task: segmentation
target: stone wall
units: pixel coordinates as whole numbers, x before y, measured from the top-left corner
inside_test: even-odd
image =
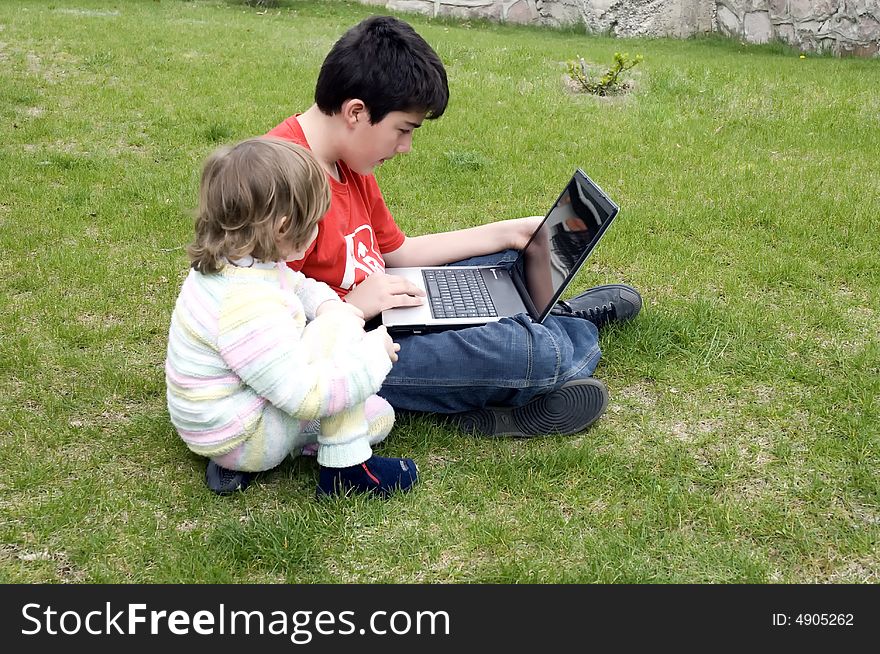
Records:
[[[395,10],[416,12],[432,16],[446,16],[462,18],[480,18],[525,24],[538,24],[556,26],[583,23],[591,32],[608,33],[618,36],[658,35],[685,36],[713,30],[715,0],[360,0],[365,3],[382,5]]]
[[[876,57],[880,51],[880,0],[360,0],[367,4],[380,5],[394,10],[417,12],[427,15],[485,19],[518,23],[556,26],[582,23],[589,31],[620,36],[670,36],[683,37],[715,31],[753,43],[780,40],[809,51],[831,50],[836,53]]]
[[[829,50],[839,54],[853,54],[863,56],[876,56],[880,50],[880,0],[718,0],[716,15],[717,28],[720,32],[752,42],[760,43],[778,39],[807,50],[818,51]]]

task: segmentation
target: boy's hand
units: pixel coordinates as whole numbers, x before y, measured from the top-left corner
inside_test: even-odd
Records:
[[[346,295],[346,304],[353,305],[363,311],[364,319],[371,319],[386,309],[398,307],[422,305],[425,294],[423,290],[405,278],[380,272],[372,274]]]
[[[501,222],[508,230],[510,241],[508,247],[515,250],[523,250],[537,229],[544,217],[545,216],[531,216],[522,218],[506,220]]]

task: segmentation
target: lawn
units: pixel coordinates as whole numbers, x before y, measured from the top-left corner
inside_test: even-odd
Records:
[[[877,583],[880,579],[880,315],[880,61],[807,56],[780,45],[748,46],[719,38],[618,40],[581,33],[407,17],[447,64],[452,98],[446,115],[418,130],[414,151],[387,164],[377,173],[388,203],[404,230],[413,235],[543,212],[579,165],[621,205],[621,214],[578,279],[574,291],[610,281],[634,284],[646,300],[636,322],[602,332],[603,359],[596,373],[610,389],[609,411],[591,430],[571,437],[483,440],[462,434],[428,417],[402,417],[379,454],[416,458],[424,480],[414,492],[385,502],[356,498],[318,504],[313,495],[318,470],[313,459],[292,459],[233,498],[214,497],[203,485],[204,461],[189,452],[172,430],[165,408],[163,362],[170,313],[184,274],[200,163],[216,145],[261,133],[309,105],[321,60],[340,33],[376,8],[340,2],[289,2],[268,11],[220,1],[25,0],[0,4],[0,430],[0,582],[280,582]],[[572,95],[561,80],[570,59],[610,65],[615,51],[643,54],[630,94],[610,99]]]

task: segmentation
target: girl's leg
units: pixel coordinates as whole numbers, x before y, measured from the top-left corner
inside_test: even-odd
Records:
[[[294,419],[269,404],[264,410],[250,437],[243,443],[231,451],[210,459],[206,471],[206,482],[209,488],[218,494],[225,495],[247,488],[253,477],[253,473],[268,470],[279,465],[291,451],[298,451],[305,441],[301,429],[301,421]]]
[[[367,436],[370,445],[375,445],[383,441],[389,434],[394,424],[394,411],[390,404],[381,397],[375,395],[367,398],[364,407],[367,424]],[[318,449],[318,437],[320,429],[320,421],[315,420],[304,423],[303,433],[306,443],[302,449],[301,454],[307,456],[316,456]]]
[[[271,405],[266,405],[252,435],[243,443],[228,453],[212,458],[213,462],[225,469],[238,471],[257,472],[268,470],[278,466],[292,450],[298,449],[304,441],[304,435],[301,431],[301,421],[295,419]]]
[[[318,497],[346,493],[350,491],[365,492],[384,497],[397,490],[406,491],[419,479],[417,469],[412,459],[385,458],[372,455],[371,442],[377,442],[385,437],[393,424],[393,411],[384,399],[379,402],[372,402],[373,420],[368,422],[366,403],[322,419],[318,439],[318,462],[321,468],[317,493]]]
[[[364,404],[360,404],[320,420],[320,427],[317,440],[319,445],[317,456],[319,465],[335,468],[343,468],[363,463],[372,456],[372,450],[368,436],[368,424],[366,418]]]
[[[394,424],[395,417],[393,408],[387,401],[376,395],[367,398],[364,406],[368,427],[368,438],[371,446],[381,442],[388,436]]]
[[[393,411],[385,400],[368,398],[364,403],[345,408],[320,420],[317,439],[318,443],[317,459],[321,468],[317,493],[319,497],[346,493],[350,491],[364,492],[384,497],[397,490],[407,491],[418,479],[417,468],[411,459],[386,458],[373,456],[371,444],[386,437],[393,425]],[[309,347],[314,357],[329,357],[336,348],[338,339],[354,336],[308,328],[304,329],[303,340]]]

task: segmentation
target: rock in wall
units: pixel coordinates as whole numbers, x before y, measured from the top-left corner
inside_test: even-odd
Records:
[[[418,12],[425,15],[485,19],[518,23],[556,26],[582,23],[589,31],[622,36],[668,36],[685,37],[700,33],[716,31],[748,42],[762,43],[777,39],[806,50],[829,50],[839,54],[853,54],[861,56],[877,56],[880,49],[880,0],[359,0],[367,4],[380,5],[396,11]]]

